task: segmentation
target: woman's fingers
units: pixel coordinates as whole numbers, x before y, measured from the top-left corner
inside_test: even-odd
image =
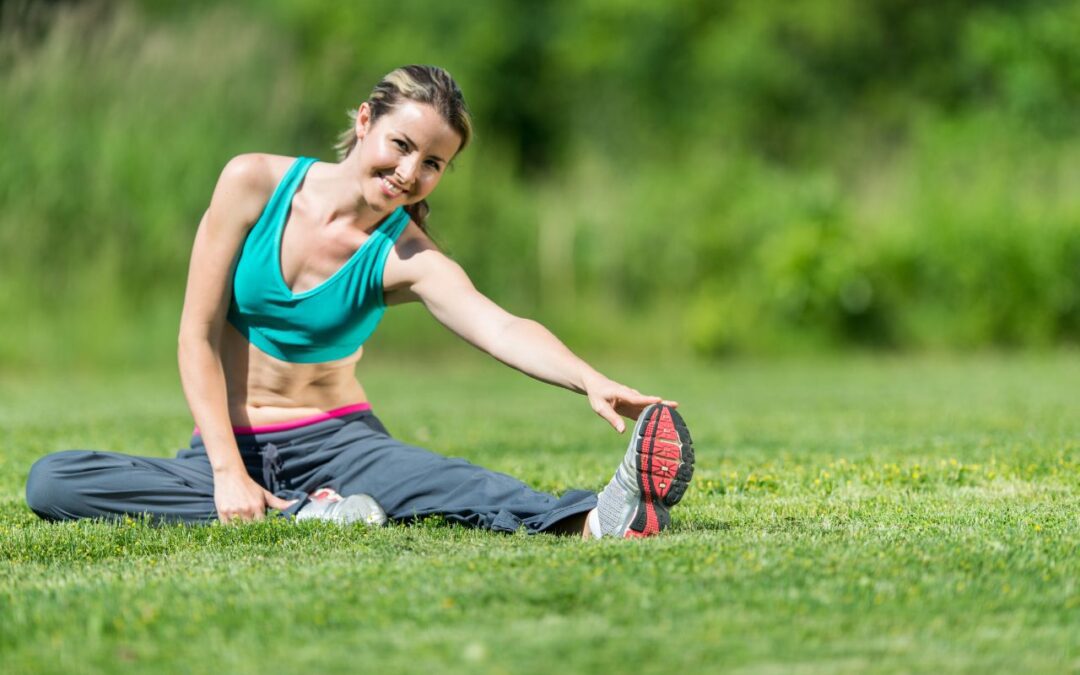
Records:
[[[253,503],[243,506],[235,506],[219,511],[219,520],[224,524],[252,521],[259,521],[265,519],[267,507],[283,511],[293,504],[297,500],[285,500],[262,488],[261,500],[257,503]]]
[[[644,395],[637,391],[631,390],[629,395],[624,397],[624,399],[635,404],[648,405],[661,402],[662,400],[659,396]]]
[[[597,382],[593,382],[589,388],[589,397],[593,404],[594,411],[600,416],[609,422],[613,428],[622,434],[626,427],[623,417],[636,420],[647,406],[660,403],[674,407],[678,406],[677,402],[664,399],[658,396],[646,395],[635,389],[604,378]]]
[[[259,521],[265,519],[265,509],[267,505],[280,510],[287,507],[291,502],[287,502],[276,497],[270,493],[266,493],[265,503],[241,508],[229,509],[223,512],[219,512],[219,519],[223,524],[227,524],[235,522]],[[276,503],[281,503],[285,507],[279,507]]]
[[[593,406],[595,412],[609,423],[617,432],[622,433],[625,429],[625,425],[621,417],[607,399],[599,398]]]
[[[647,406],[662,401],[659,397],[636,394],[629,394],[623,393],[615,399],[614,406],[617,412],[621,415],[628,418],[635,419],[639,416],[642,410]]]
[[[227,523],[236,523],[262,520],[265,517],[262,509],[256,509],[258,510],[246,511],[238,511],[228,515],[224,518],[221,518],[222,522]]]
[[[264,490],[265,503],[272,508],[282,511],[286,509],[290,506],[295,503],[296,500],[287,500],[280,498],[266,490]]]

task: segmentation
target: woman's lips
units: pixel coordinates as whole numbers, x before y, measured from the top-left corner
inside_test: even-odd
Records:
[[[406,192],[404,190],[393,183],[385,177],[380,177],[380,184],[382,192],[388,197],[395,198]]]

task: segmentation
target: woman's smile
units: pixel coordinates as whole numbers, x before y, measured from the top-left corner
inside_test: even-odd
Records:
[[[377,210],[401,204],[417,203],[433,191],[438,184],[449,161],[462,146],[463,136],[443,118],[441,113],[429,104],[407,101],[401,103],[378,119],[372,120],[370,107],[366,102],[357,112],[357,134],[359,152],[347,156],[355,158],[355,169],[377,182],[377,186],[366,183],[365,192],[379,204]]]
[[[397,185],[386,176],[380,176],[380,183],[381,189],[384,195],[392,199],[408,192],[407,190]]]

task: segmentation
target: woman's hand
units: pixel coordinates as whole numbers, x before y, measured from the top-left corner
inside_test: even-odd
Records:
[[[610,423],[615,430],[622,433],[625,429],[624,417],[636,420],[647,406],[656,403],[663,403],[677,408],[678,402],[664,400],[660,397],[643,395],[637,390],[618,383],[597,373],[585,378],[585,392],[594,411],[601,417]]]
[[[263,520],[267,507],[283,510],[293,503],[277,497],[254,481],[243,469],[214,472],[214,500],[219,519],[223,524],[234,521]]]

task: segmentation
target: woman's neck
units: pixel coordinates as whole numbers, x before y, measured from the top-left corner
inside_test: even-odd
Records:
[[[350,160],[350,157],[337,164],[327,163],[316,164],[305,182],[312,200],[310,203],[318,204],[318,209],[322,214],[319,220],[324,224],[340,220],[350,221],[353,227],[363,230],[370,230],[387,215],[371,209],[364,197],[362,179]]]

